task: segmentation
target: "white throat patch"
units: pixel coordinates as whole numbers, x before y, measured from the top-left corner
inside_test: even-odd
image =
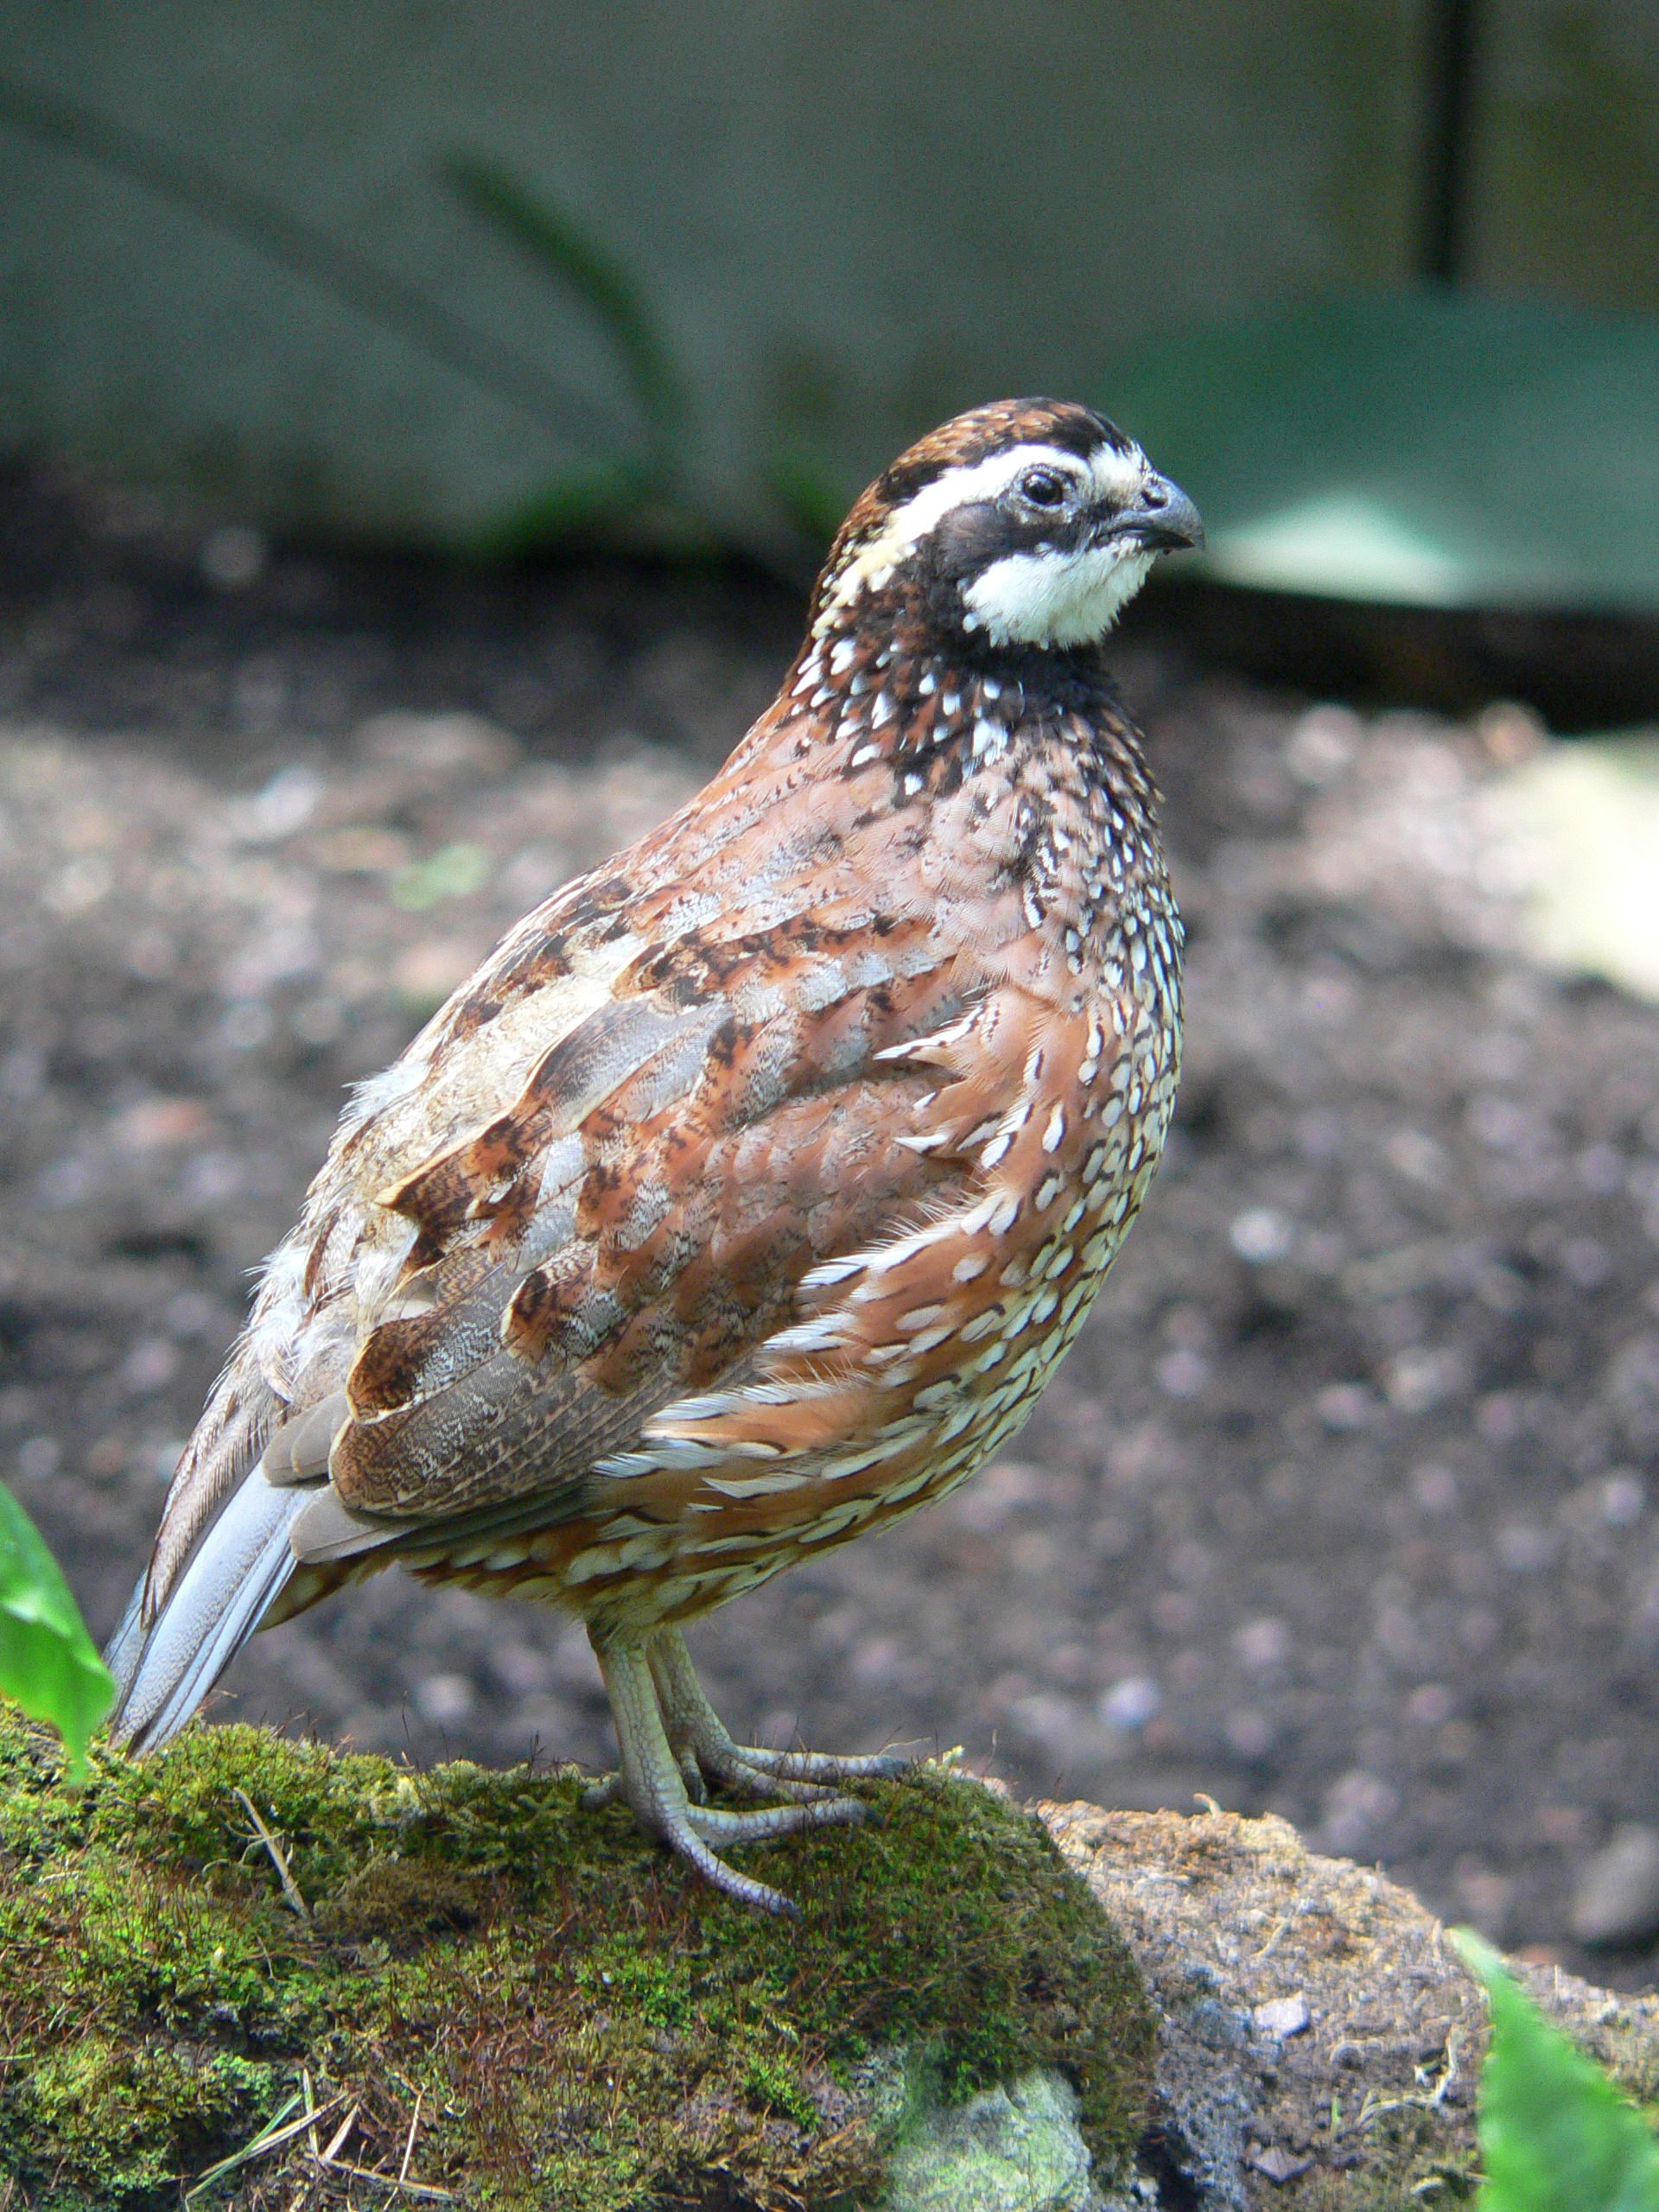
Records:
[[[1141,547],[1128,545],[1069,554],[1019,553],[993,565],[964,594],[970,626],[983,628],[995,641],[1074,645],[1101,636],[1145,578],[1153,556]],[[956,508],[994,499],[1029,467],[1049,464],[1071,477],[1079,470],[1079,456],[1049,444],[1032,442],[976,463],[948,469],[893,512],[880,530],[855,552],[838,575],[814,626],[819,636],[833,626],[839,613],[864,591],[881,589],[904,559]],[[1146,480],[1149,464],[1133,444],[1125,453],[1103,445],[1088,464],[1094,495],[1120,502],[1134,497]]]
[[[1109,629],[1123,606],[1144,583],[1155,556],[1144,545],[1127,542],[1070,552],[1020,552],[991,564],[963,594],[969,626],[983,630],[994,644],[1023,643],[1065,648],[1097,640]]]

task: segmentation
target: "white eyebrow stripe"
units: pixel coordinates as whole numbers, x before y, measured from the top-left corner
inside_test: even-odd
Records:
[[[974,464],[950,467],[892,512],[882,529],[847,563],[815,627],[820,632],[827,626],[826,619],[867,588],[879,588],[905,556],[954,508],[994,499],[1030,466],[1052,464],[1073,478],[1091,467],[1096,485],[1103,491],[1118,480],[1103,478],[1099,466],[1103,457],[1116,463],[1120,471],[1128,465],[1130,488],[1139,485],[1143,463],[1139,455],[1122,456],[1103,447],[1092,464],[1084,464],[1077,454],[1047,443],[1025,443]]]
[[[1096,493],[1111,500],[1124,501],[1138,493],[1145,482],[1148,466],[1144,453],[1132,444],[1127,452],[1121,452],[1106,444],[1098,448],[1089,465]]]

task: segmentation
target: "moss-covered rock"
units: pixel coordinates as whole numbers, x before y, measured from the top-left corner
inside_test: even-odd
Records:
[[[902,2133],[888,2160],[888,2202],[909,2212],[1086,2212],[1102,2201],[1092,2190],[1092,2162],[1077,2121],[1077,2099],[1062,2077],[1052,2071],[1029,2073],[1008,2086],[983,2090],[963,2104],[925,2109]]]
[[[817,2207],[873,2201],[924,2088],[950,2105],[1056,2068],[1077,2093],[1077,2122],[1100,2176],[1121,2171],[1142,2127],[1154,2060],[1154,2025],[1135,1966],[1109,1922],[1035,1821],[942,1770],[873,1790],[869,1821],[774,1849],[772,1868],[803,1908],[797,1923],[766,1921],[709,1891],[637,1834],[625,1814],[580,1815],[575,1775],[449,1765],[424,1774],[240,1727],[194,1728],[162,1756],[97,1758],[88,1789],[67,1795],[53,1743],[9,1712],[0,1713],[0,2164],[19,2212],[147,2212],[315,2104],[316,2123],[226,2170],[193,2200],[198,2207],[288,2205],[308,2181],[308,2207],[383,2202],[411,2141],[408,2180],[464,2207],[621,2212],[648,2205]]]

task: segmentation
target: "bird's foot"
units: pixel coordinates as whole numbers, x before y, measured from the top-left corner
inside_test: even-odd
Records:
[[[733,1738],[703,1693],[679,1630],[660,1630],[647,1646],[647,1656],[667,1734],[684,1765],[689,1757],[703,1776],[744,1792],[809,1802],[825,1798],[852,1780],[899,1777],[914,1763],[889,1753],[838,1756],[741,1745]]]
[[[589,1810],[620,1802],[628,1805],[642,1830],[669,1845],[721,1891],[770,1912],[793,1915],[798,1909],[781,1892],[736,1872],[709,1847],[762,1841],[861,1820],[868,1808],[863,1800],[837,1793],[849,1780],[902,1776],[912,1764],[889,1753],[842,1758],[738,1745],[705,1699],[678,1630],[669,1628],[640,1644],[594,1642],[618,1732],[622,1768],[585,1791],[582,1802]],[[715,1809],[703,1802],[710,1782],[743,1794],[786,1801],[747,1813]]]

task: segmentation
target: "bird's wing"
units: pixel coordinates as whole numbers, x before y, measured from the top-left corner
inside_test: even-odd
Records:
[[[963,1175],[963,1162],[903,1144],[913,1100],[938,1085],[938,1071],[880,1054],[960,1019],[968,1002],[955,963],[912,924],[888,957],[847,958],[830,931],[809,962],[785,962],[780,944],[730,948],[722,987],[669,972],[658,955],[633,966],[537,1055],[507,1103],[456,1140],[423,1147],[448,1128],[456,1086],[485,1087],[464,1042],[448,1054],[445,1100],[420,1099],[405,1077],[381,1086],[378,1106],[338,1140],[297,1232],[276,1255],[254,1313],[174,1478],[146,1578],[110,1653],[125,1696],[116,1729],[144,1743],[165,1740],[275,1603],[295,1562],[327,1562],[443,1529],[525,1520],[542,1526],[580,1514],[595,1463],[637,1446],[648,1417],[669,1402],[719,1386],[764,1338],[793,1319],[800,1279],[823,1260],[904,1227]]]
[[[119,1693],[112,1725],[117,1734],[137,1735],[164,1721],[162,1737],[183,1721],[260,1618],[291,1571],[294,1558],[286,1534],[302,1501],[245,1480],[283,1417],[283,1404],[261,1371],[245,1336],[234,1348],[173,1478],[156,1546],[105,1655]],[[169,1616],[177,1649],[158,1649],[157,1626],[175,1598]]]
[[[754,1381],[763,1345],[820,1315],[826,1269],[969,1205],[979,1170],[963,1146],[1008,1103],[1053,997],[1008,966],[1022,931],[1017,873],[966,918],[956,899],[957,873],[990,874],[971,849],[1003,834],[973,814],[919,855],[908,823],[870,805],[867,774],[814,787],[810,822],[792,802],[788,766],[727,772],[685,815],[532,914],[346,1115],[296,1230],[273,1257],[251,1325],[174,1481],[129,1646],[153,1631],[188,1579],[214,1592],[254,1550],[260,1585],[295,1556],[317,1561],[416,1542],[435,1528],[544,1524],[581,1515],[599,1465],[626,1459],[658,1413]]]
[[[650,982],[648,995],[614,996],[553,1046],[507,1109],[379,1191],[376,1202],[411,1232],[393,1313],[364,1332],[344,1382],[345,1414],[327,1460],[334,1496],[355,1514],[429,1523],[530,1505],[544,1522],[581,1513],[598,1465],[636,1447],[651,1418],[671,1402],[722,1388],[769,1338],[801,1320],[800,1286],[811,1271],[962,1202],[971,1171],[929,1108],[952,1072],[901,1050],[957,1027],[986,1001],[986,985],[914,925],[896,931],[878,959],[861,944],[850,964],[832,934],[818,934],[810,960],[774,941],[735,949],[720,985],[679,1007],[660,956],[628,980]],[[337,1554],[351,1536],[321,1500],[293,1532],[302,1558]]]

